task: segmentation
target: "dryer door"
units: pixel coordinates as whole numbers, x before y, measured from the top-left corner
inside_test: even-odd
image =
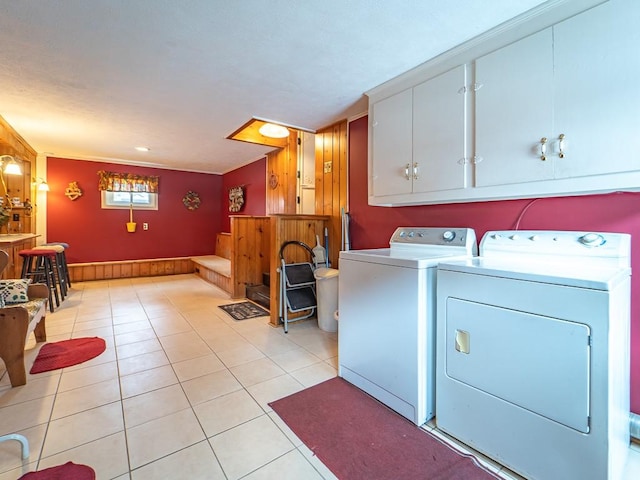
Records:
[[[446,312],[446,338],[445,371],[448,376],[508,402],[584,433],[589,433],[590,344],[590,329],[588,325],[448,297]]]

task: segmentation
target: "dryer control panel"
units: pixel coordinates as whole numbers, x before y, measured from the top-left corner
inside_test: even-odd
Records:
[[[609,259],[617,265],[626,264],[630,257],[630,235],[621,233],[593,232],[567,231],[515,231],[489,231],[483,237],[480,244],[480,255],[484,257],[490,257],[510,255],[534,255],[554,257],[562,257],[563,259],[580,258],[587,260],[605,260]]]

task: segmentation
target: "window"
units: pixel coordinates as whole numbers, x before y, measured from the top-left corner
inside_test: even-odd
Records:
[[[140,210],[144,209],[149,210],[158,210],[158,194],[154,193],[138,192],[123,192],[101,191],[101,207],[104,209],[129,209],[132,204],[134,210]]]
[[[137,209],[158,210],[158,189],[159,177],[155,176],[146,176],[133,174],[102,171],[98,171],[99,181],[98,187],[101,192],[101,207],[104,209]]]

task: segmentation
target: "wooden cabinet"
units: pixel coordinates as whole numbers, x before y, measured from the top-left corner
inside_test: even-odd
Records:
[[[37,236],[33,234],[24,234],[22,235],[0,235],[0,248],[8,253],[9,257],[9,263],[2,273],[1,278],[6,279],[19,278],[21,277],[22,259],[19,255],[19,252],[24,249],[29,249],[35,246]]]
[[[370,112],[373,121],[370,131],[370,205],[405,205],[460,202],[640,190],[640,157],[633,152],[640,151],[640,91],[635,84],[640,75],[640,57],[635,50],[640,41],[640,2],[632,0],[611,0],[585,11],[567,12],[563,6],[557,16],[549,10],[510,29],[505,28],[428,64],[372,92]],[[396,185],[400,173],[413,177],[402,188]],[[572,7],[585,9],[592,5],[569,2]],[[450,92],[454,88],[467,94],[456,97]]]

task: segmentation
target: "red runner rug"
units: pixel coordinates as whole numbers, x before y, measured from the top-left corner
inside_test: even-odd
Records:
[[[90,466],[75,464],[71,462],[67,462],[66,464],[34,472],[30,472],[20,477],[18,480],[95,480],[96,477],[95,472]]]
[[[337,377],[269,404],[293,431],[340,480],[492,480],[500,477],[478,465],[473,456],[461,453],[444,443],[435,436],[418,427],[370,396],[341,378]]]
[[[62,368],[82,363],[96,357],[105,351],[106,347],[105,341],[101,338],[97,337],[87,337],[61,341],[52,343],[48,343],[42,346],[35,361],[30,371],[31,374],[39,373]]]

